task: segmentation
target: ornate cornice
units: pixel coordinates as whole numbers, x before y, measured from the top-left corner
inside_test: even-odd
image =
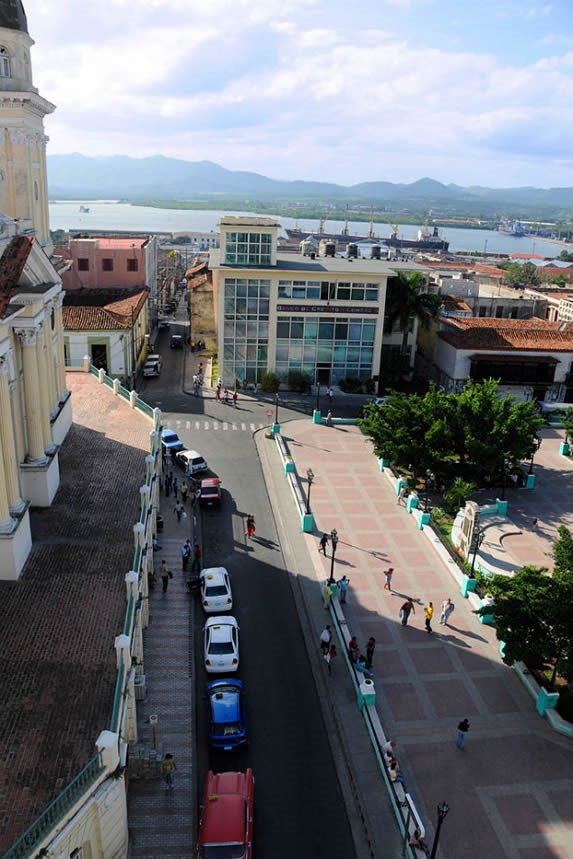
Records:
[[[35,347],[39,338],[42,333],[42,325],[40,324],[33,327],[25,328],[15,328],[14,331],[16,335],[19,339],[22,347]]]

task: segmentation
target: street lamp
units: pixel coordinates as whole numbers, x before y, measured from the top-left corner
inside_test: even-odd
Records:
[[[441,826],[450,809],[446,802],[442,802],[437,807],[438,820],[437,827],[430,856],[430,859],[435,859]]]
[[[279,403],[280,401],[278,392],[276,392],[275,395],[275,424],[278,424],[278,415]]]
[[[474,578],[474,569],[476,561],[476,557],[479,550],[484,540],[485,536],[485,531],[483,528],[479,528],[474,532],[473,539],[473,547],[472,545],[473,553],[473,557],[472,561],[470,574],[470,578]]]
[[[307,474],[308,488],[306,506],[306,513],[309,514],[311,513],[310,505],[310,501],[311,489],[314,478],[314,474],[311,468],[308,468],[306,474]]]
[[[542,439],[536,436],[532,441],[532,449],[528,474],[532,475],[533,469],[533,464],[535,455],[539,449],[542,443]]]
[[[335,557],[338,540],[338,534],[336,529],[332,529],[330,536],[332,549],[331,556],[331,567],[330,571],[329,584],[333,584],[335,582],[334,573],[334,569]]]

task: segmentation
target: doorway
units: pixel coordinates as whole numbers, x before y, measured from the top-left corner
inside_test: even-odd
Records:
[[[107,346],[102,344],[91,344],[91,363],[98,369],[104,369],[107,375],[108,370],[107,353]]]

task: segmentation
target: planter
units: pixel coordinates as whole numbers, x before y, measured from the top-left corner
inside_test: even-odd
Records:
[[[358,706],[361,711],[365,705],[374,705],[376,698],[375,688],[373,680],[365,678],[359,683],[358,698]]]
[[[468,598],[469,593],[476,591],[477,583],[478,583],[476,578],[471,578],[468,574],[463,574],[462,578],[462,582],[460,588],[461,593],[464,598]]]

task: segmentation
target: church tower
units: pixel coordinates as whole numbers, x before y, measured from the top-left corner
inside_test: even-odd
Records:
[[[52,251],[49,233],[49,221],[46,152],[47,138],[44,133],[43,118],[54,110],[55,106],[40,96],[32,81],[30,50],[34,42],[28,34],[26,15],[21,0],[0,0],[0,213],[8,216],[18,223],[18,233],[34,234],[49,255]]]

